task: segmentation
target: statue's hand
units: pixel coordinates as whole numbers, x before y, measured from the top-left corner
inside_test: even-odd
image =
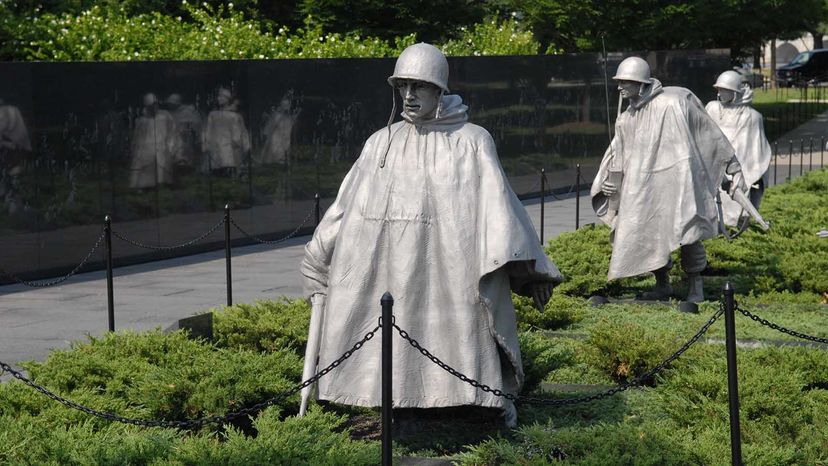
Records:
[[[312,307],[317,306],[324,308],[326,301],[326,297],[327,299],[326,293],[320,292],[316,292],[311,296],[309,300]]]
[[[605,196],[610,197],[617,193],[618,188],[615,184],[610,182],[609,180],[605,180],[601,186],[601,191]]]
[[[543,312],[546,304],[551,297],[555,285],[551,282],[536,282],[532,284],[532,295],[535,307],[541,312]]]
[[[743,174],[740,170],[739,172],[734,173],[729,187],[728,193],[731,197],[735,194],[736,190],[747,191],[747,187],[744,178]]]

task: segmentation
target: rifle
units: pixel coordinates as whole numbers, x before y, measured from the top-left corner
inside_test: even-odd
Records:
[[[310,298],[312,310],[309,329],[309,333],[304,362],[302,381],[308,380],[316,374],[321,336],[326,303],[326,296],[321,294],[315,294]],[[311,393],[314,387],[311,385],[301,389],[301,396],[300,409],[298,415],[300,418],[305,414]]]

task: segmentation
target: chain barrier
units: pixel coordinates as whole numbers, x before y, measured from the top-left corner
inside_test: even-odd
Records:
[[[85,265],[101,244],[105,237],[105,232],[102,232],[92,247],[80,263],[64,276],[46,281],[28,281],[17,276],[2,269],[0,269],[0,274],[9,278],[20,284],[34,288],[40,288],[52,286],[59,284],[67,280],[74,275]]]
[[[200,236],[187,242],[171,246],[162,246],[150,245],[133,240],[122,235],[116,231],[112,229],[112,235],[117,238],[134,246],[141,248],[159,251],[168,251],[183,248],[197,243],[208,237],[224,224],[225,221],[223,217],[222,220],[217,223],[206,232]]]
[[[641,386],[679,357],[701,338],[724,312],[724,305],[720,302],[720,307],[702,327],[699,331],[675,352],[648,372],[632,380],[602,392],[584,396],[559,399],[553,399],[513,395],[488,386],[468,377],[446,364],[423,347],[405,331],[395,324],[393,325],[403,339],[427,358],[444,370],[464,382],[474,387],[499,397],[505,398],[515,402],[521,401],[525,402],[556,406],[573,405],[603,399],[631,388]]]
[[[284,237],[276,240],[266,240],[246,232],[242,227],[238,225],[232,217],[230,219],[230,224],[245,236],[261,244],[278,244],[288,240],[296,236],[299,232],[311,218],[315,212],[315,207],[308,214],[302,222],[291,233]]]
[[[348,359],[368,341],[372,339],[380,328],[379,324],[357,342],[339,358],[310,378],[298,384],[289,390],[276,395],[267,400],[235,412],[202,418],[185,420],[171,420],[173,421],[130,418],[107,412],[95,410],[60,396],[46,388],[37,384],[4,362],[0,361],[0,368],[47,397],[68,407],[105,420],[146,427],[157,427],[186,429],[199,428],[208,424],[219,424],[232,419],[253,414],[286,398],[299,392],[304,388],[316,382]]]
[[[549,191],[545,193],[545,195],[549,195],[554,199],[559,201],[563,199],[559,197],[554,193],[554,190],[549,190]],[[542,172],[542,177],[546,186],[549,186],[549,182],[545,172]],[[574,187],[572,186],[571,186],[569,191],[567,192],[572,192],[572,191]]]
[[[791,330],[768,321],[743,309],[736,304],[735,310],[747,317],[759,323],[772,329],[798,338],[807,340],[818,343],[828,344],[828,338],[821,338],[812,336]]]
[[[587,182],[587,181],[583,174],[579,175],[580,179],[581,177],[581,181],[583,184],[581,185],[581,189],[583,189],[583,186],[587,186],[588,187],[592,186],[592,182],[591,181]]]

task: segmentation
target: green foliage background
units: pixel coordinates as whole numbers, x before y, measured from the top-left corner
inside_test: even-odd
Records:
[[[172,0],[48,0],[40,2],[11,0],[0,2],[0,58],[8,60],[119,60],[356,57],[394,56],[414,39],[442,45],[450,55],[600,52],[605,44],[610,51],[730,48],[734,59],[756,54],[764,41],[776,38],[793,38],[807,32],[821,39],[828,19],[828,7],[823,0],[709,0],[690,2],[639,0],[628,2],[601,0],[562,1],[558,0],[429,0],[418,2],[398,0],[292,0],[269,2],[253,0],[188,2]]]
[[[0,57],[21,60],[93,61],[243,59],[382,57],[397,56],[404,48],[418,41],[417,33],[403,34],[389,38],[381,38],[354,30],[338,32],[323,28],[323,22],[309,15],[295,28],[280,26],[254,18],[230,4],[213,7],[208,4],[195,5],[185,2],[181,4],[182,14],[173,16],[156,11],[134,14],[127,6],[107,7],[96,5],[78,14],[43,12],[16,14],[0,2],[0,39]],[[540,46],[518,20],[509,18],[490,20],[459,29],[442,47],[449,55],[503,55],[536,54]]]

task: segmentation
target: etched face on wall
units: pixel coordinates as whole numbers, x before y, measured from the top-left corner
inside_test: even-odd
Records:
[[[436,117],[435,116],[441,93],[439,88],[433,84],[417,80],[399,79],[395,81],[395,85],[403,101],[403,106],[404,114],[409,118],[413,120],[424,120]]]

